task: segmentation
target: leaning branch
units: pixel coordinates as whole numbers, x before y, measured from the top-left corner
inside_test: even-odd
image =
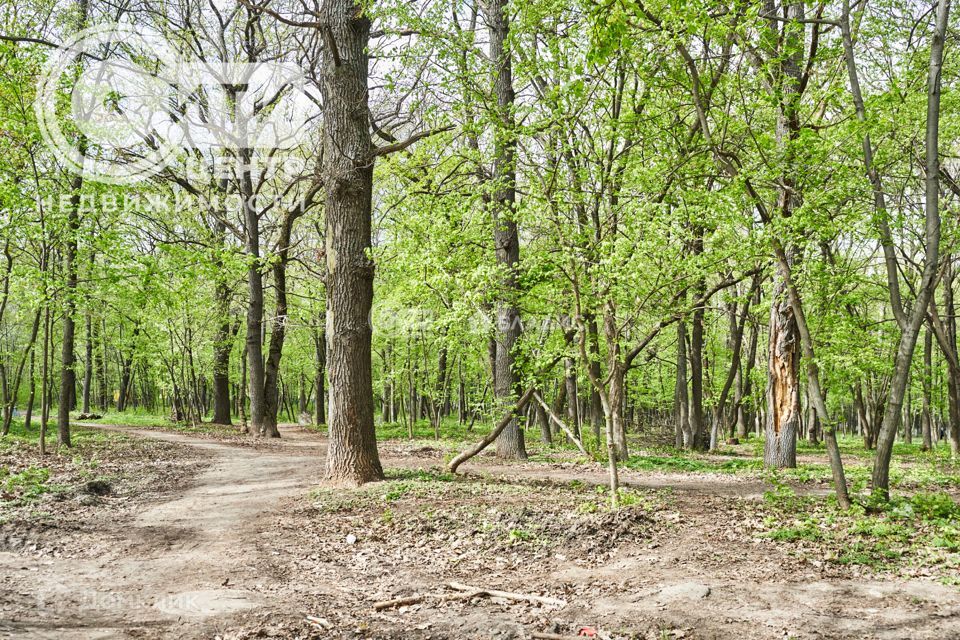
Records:
[[[468,450],[455,457],[448,465],[448,470],[452,473],[456,473],[457,468],[464,462],[475,456],[496,440],[496,439],[517,415],[523,411],[535,393],[535,384],[527,388],[521,397],[505,414],[493,430],[479,442]]]
[[[537,392],[534,392],[533,397],[541,406],[549,417],[574,443],[583,455],[589,456],[589,454],[585,449],[581,441],[556,414]]]
[[[374,158],[405,150],[405,149],[421,140],[443,132],[452,130],[453,126],[446,126],[416,133],[404,140],[380,147],[375,148],[371,155]]]
[[[24,36],[9,36],[0,34],[0,41],[16,43],[26,43],[37,44],[53,48],[58,48],[60,45],[44,39]]]

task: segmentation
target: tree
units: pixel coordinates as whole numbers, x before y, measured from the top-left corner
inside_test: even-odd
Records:
[[[374,266],[370,255],[374,150],[370,134],[367,79],[370,20],[355,0],[324,0],[319,12],[320,28],[325,33],[325,46],[321,60],[321,89],[323,97],[323,177],[325,193],[326,243],[327,328],[329,391],[329,440],[327,462],[327,475],[334,481],[358,485],[383,478],[374,429],[370,312],[372,307]]]

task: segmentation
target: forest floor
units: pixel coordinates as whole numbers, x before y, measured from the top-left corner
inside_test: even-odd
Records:
[[[198,433],[127,427],[89,428],[75,454],[44,461],[57,484],[26,483],[32,467],[7,478],[8,507],[0,512],[0,638],[271,638],[522,639],[537,633],[605,638],[960,638],[960,531],[956,527],[957,504],[920,496],[900,503],[900,515],[838,514],[825,497],[829,488],[820,478],[781,479],[751,474],[625,469],[621,510],[608,511],[603,465],[565,455],[508,465],[485,454],[466,463],[459,477],[442,472],[447,446],[391,440],[380,444],[388,481],[350,490],[323,486],[325,439],[317,433],[286,425],[279,441],[252,441],[221,429]],[[451,582],[555,599],[563,603],[522,601],[479,595],[457,598]],[[375,611],[374,602],[419,595],[424,601]],[[24,451],[0,450],[0,463],[23,459]]]

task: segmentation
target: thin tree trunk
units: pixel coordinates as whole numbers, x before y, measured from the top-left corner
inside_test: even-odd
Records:
[[[750,303],[745,299],[739,322],[736,321],[736,307],[732,311],[732,317],[733,341],[730,367],[724,384],[715,406],[710,441],[710,451],[716,450],[727,397],[733,384],[740,367],[740,360],[745,326],[749,313]],[[759,282],[755,278],[753,287],[759,286]],[[749,298],[752,298],[752,291]]]
[[[675,389],[677,414],[676,419],[675,442],[677,448],[692,448],[694,439],[689,418],[689,406],[687,364],[687,352],[686,345],[687,339],[686,322],[680,321],[677,325],[677,352],[676,385]]]
[[[262,435],[273,438],[279,438],[280,434],[277,425],[280,403],[278,399],[278,383],[280,372],[280,365],[285,338],[288,318],[286,276],[293,225],[302,212],[302,209],[296,209],[285,213],[281,226],[277,247],[277,256],[272,266],[276,302],[275,311],[264,375],[264,410]]]
[[[32,427],[32,420],[35,401],[36,384],[35,377],[35,350],[31,348],[30,355],[29,390],[28,398],[24,422],[24,429],[28,434]]]
[[[935,25],[931,44],[928,79],[926,135],[925,217],[923,270],[912,312],[908,320],[903,324],[885,409],[877,440],[877,450],[872,477],[874,494],[882,499],[889,499],[889,467],[907,382],[920,326],[924,320],[935,288],[939,257],[940,227],[939,200],[940,159],[939,154],[939,132],[941,81],[944,48],[950,4],[950,0],[938,0]]]
[[[91,411],[90,404],[93,367],[93,324],[91,311],[88,309],[86,313],[85,324],[85,351],[84,372],[82,396],[82,413],[87,414]]]
[[[315,419],[317,426],[323,425],[327,424],[325,405],[326,395],[325,387],[326,365],[326,353],[327,349],[325,333],[325,329],[321,327],[316,331],[314,336],[315,344],[316,375],[315,380]]]
[[[51,323],[49,303],[44,304],[44,320],[43,343],[41,371],[41,414],[39,439],[40,455],[46,455],[46,435],[50,412],[50,378],[51,342]]]
[[[591,368],[592,376],[599,379],[601,374],[600,353],[598,329],[596,319],[593,315],[589,315],[586,324],[588,332],[590,362],[586,364]],[[589,410],[590,419],[595,442],[599,444],[601,440],[601,432],[605,423],[605,417],[599,393],[593,386],[590,387]]]
[[[34,317],[28,342],[15,370],[12,388],[8,392],[5,368],[3,370],[3,381],[5,401],[3,413],[2,435],[7,435],[11,424],[13,411],[18,397],[23,374],[28,357],[31,361],[35,343],[38,333],[43,307],[38,307]]]
[[[233,339],[232,325],[230,317],[230,310],[232,293],[226,282],[221,280],[216,283],[215,297],[218,319],[213,351],[214,360],[213,365],[213,415],[212,422],[216,424],[231,425],[230,384],[229,373]]]
[[[925,330],[924,344],[923,367],[923,376],[922,385],[923,389],[922,410],[922,420],[921,424],[922,434],[922,451],[928,451],[932,449],[932,435],[933,429],[931,403],[932,361],[932,343],[933,339],[932,332],[929,327]]]

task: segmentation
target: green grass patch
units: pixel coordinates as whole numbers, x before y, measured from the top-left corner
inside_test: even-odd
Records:
[[[11,473],[9,469],[0,466],[0,487],[2,487],[4,499],[13,501],[17,504],[25,504],[34,501],[42,495],[53,490],[48,484],[50,473],[48,468],[31,466],[17,473]]]
[[[776,542],[791,544],[793,552],[840,565],[863,565],[877,571],[887,572],[924,567],[934,575],[950,571],[950,567],[960,565],[960,506],[949,494],[924,492],[907,497],[896,497],[888,503],[867,506],[857,503],[848,511],[839,510],[834,500],[797,497],[788,486],[777,484],[773,490],[765,494],[761,535]]]

